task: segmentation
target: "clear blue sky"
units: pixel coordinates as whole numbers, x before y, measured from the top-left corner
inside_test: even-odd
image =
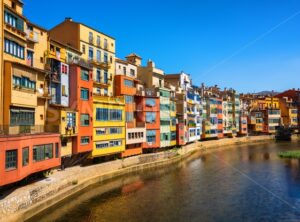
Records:
[[[265,90],[283,90],[287,88],[300,88],[300,0],[147,0],[123,0],[107,1],[87,0],[83,1],[75,0],[24,0],[25,4],[24,14],[32,21],[46,28],[51,28],[60,22],[66,17],[71,17],[76,21],[80,21],[98,29],[116,38],[117,56],[123,58],[132,51],[142,56],[145,63],[149,58],[155,61],[156,65],[167,73],[176,73],[182,70],[192,75],[194,84],[198,85],[202,82],[209,85],[217,84],[222,87],[232,87],[242,92],[251,92]]]

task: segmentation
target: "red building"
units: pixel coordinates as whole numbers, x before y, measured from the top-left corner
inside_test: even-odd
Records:
[[[240,117],[240,121],[239,128],[240,126],[238,134],[241,136],[244,136],[248,134],[248,128],[247,130],[248,126],[247,128],[248,125],[247,120],[247,116],[242,116]]]
[[[92,67],[88,64],[82,60],[79,60],[76,64],[74,63],[70,65],[70,107],[78,111],[79,123],[82,115],[89,115],[91,118],[93,115],[93,82]],[[78,124],[78,133],[76,137],[74,137],[72,145],[72,155],[87,152],[93,151],[93,121],[90,121],[89,126],[83,126],[82,124]],[[88,137],[90,142],[85,144],[81,144],[81,139]]]
[[[176,129],[177,133],[176,132],[177,138],[177,144],[178,146],[185,145],[185,132],[184,127],[185,129],[185,124],[183,123],[179,123],[176,125]]]
[[[0,164],[0,186],[1,186],[16,182],[21,180],[30,175],[35,173],[44,171],[60,166],[61,162],[60,153],[60,135],[51,133],[42,133],[40,134],[36,134],[28,135],[30,134],[8,136],[0,135]]]
[[[217,119],[218,121],[217,126],[217,130],[218,138],[222,138],[224,137],[223,130],[223,119],[222,104],[222,99],[220,98],[216,98],[217,106]]]
[[[161,148],[160,147],[160,103],[159,96],[158,92],[154,89],[145,89],[137,93],[136,106],[137,117],[136,121],[141,124],[145,122],[146,130],[146,140],[143,144],[143,149]]]

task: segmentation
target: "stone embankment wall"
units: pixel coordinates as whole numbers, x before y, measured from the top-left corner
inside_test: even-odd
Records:
[[[218,148],[230,148],[230,146],[238,144],[246,144],[258,142],[265,142],[274,138],[271,136],[256,136],[254,137],[246,137],[226,139],[192,143],[177,149],[151,154],[145,154],[124,159],[120,159],[100,164],[83,167],[76,167],[68,168],[63,171],[57,171],[48,178],[41,181],[19,188],[0,200],[0,221],[23,221],[30,218],[35,215],[82,190],[92,184],[114,178],[118,176],[152,167],[169,164],[180,161],[185,158],[196,152],[196,151],[209,152]]]

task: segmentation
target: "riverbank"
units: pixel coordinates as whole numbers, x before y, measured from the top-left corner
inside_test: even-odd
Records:
[[[221,148],[226,149],[233,145],[248,144],[260,142],[268,142],[274,138],[271,136],[256,136],[254,137],[248,137],[199,142],[187,145],[181,148],[153,154],[147,154],[90,166],[84,167],[76,167],[68,168],[63,171],[57,171],[48,178],[26,186],[19,188],[0,201],[0,221],[24,221],[39,213],[71,196],[93,184],[130,173],[144,170],[150,168],[174,163],[186,158],[198,151],[205,153]]]

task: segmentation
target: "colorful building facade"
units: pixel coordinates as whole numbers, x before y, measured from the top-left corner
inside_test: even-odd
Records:
[[[116,73],[114,83],[115,81],[115,94],[118,96],[124,96],[125,100],[126,124],[126,150],[122,153],[122,157],[124,157],[141,154],[143,151],[143,145],[146,141],[146,128],[144,122],[138,122],[136,117],[137,113],[137,105],[136,101],[139,100],[140,96],[137,96],[137,90],[140,82],[137,78],[137,66],[127,61],[116,59]]]

